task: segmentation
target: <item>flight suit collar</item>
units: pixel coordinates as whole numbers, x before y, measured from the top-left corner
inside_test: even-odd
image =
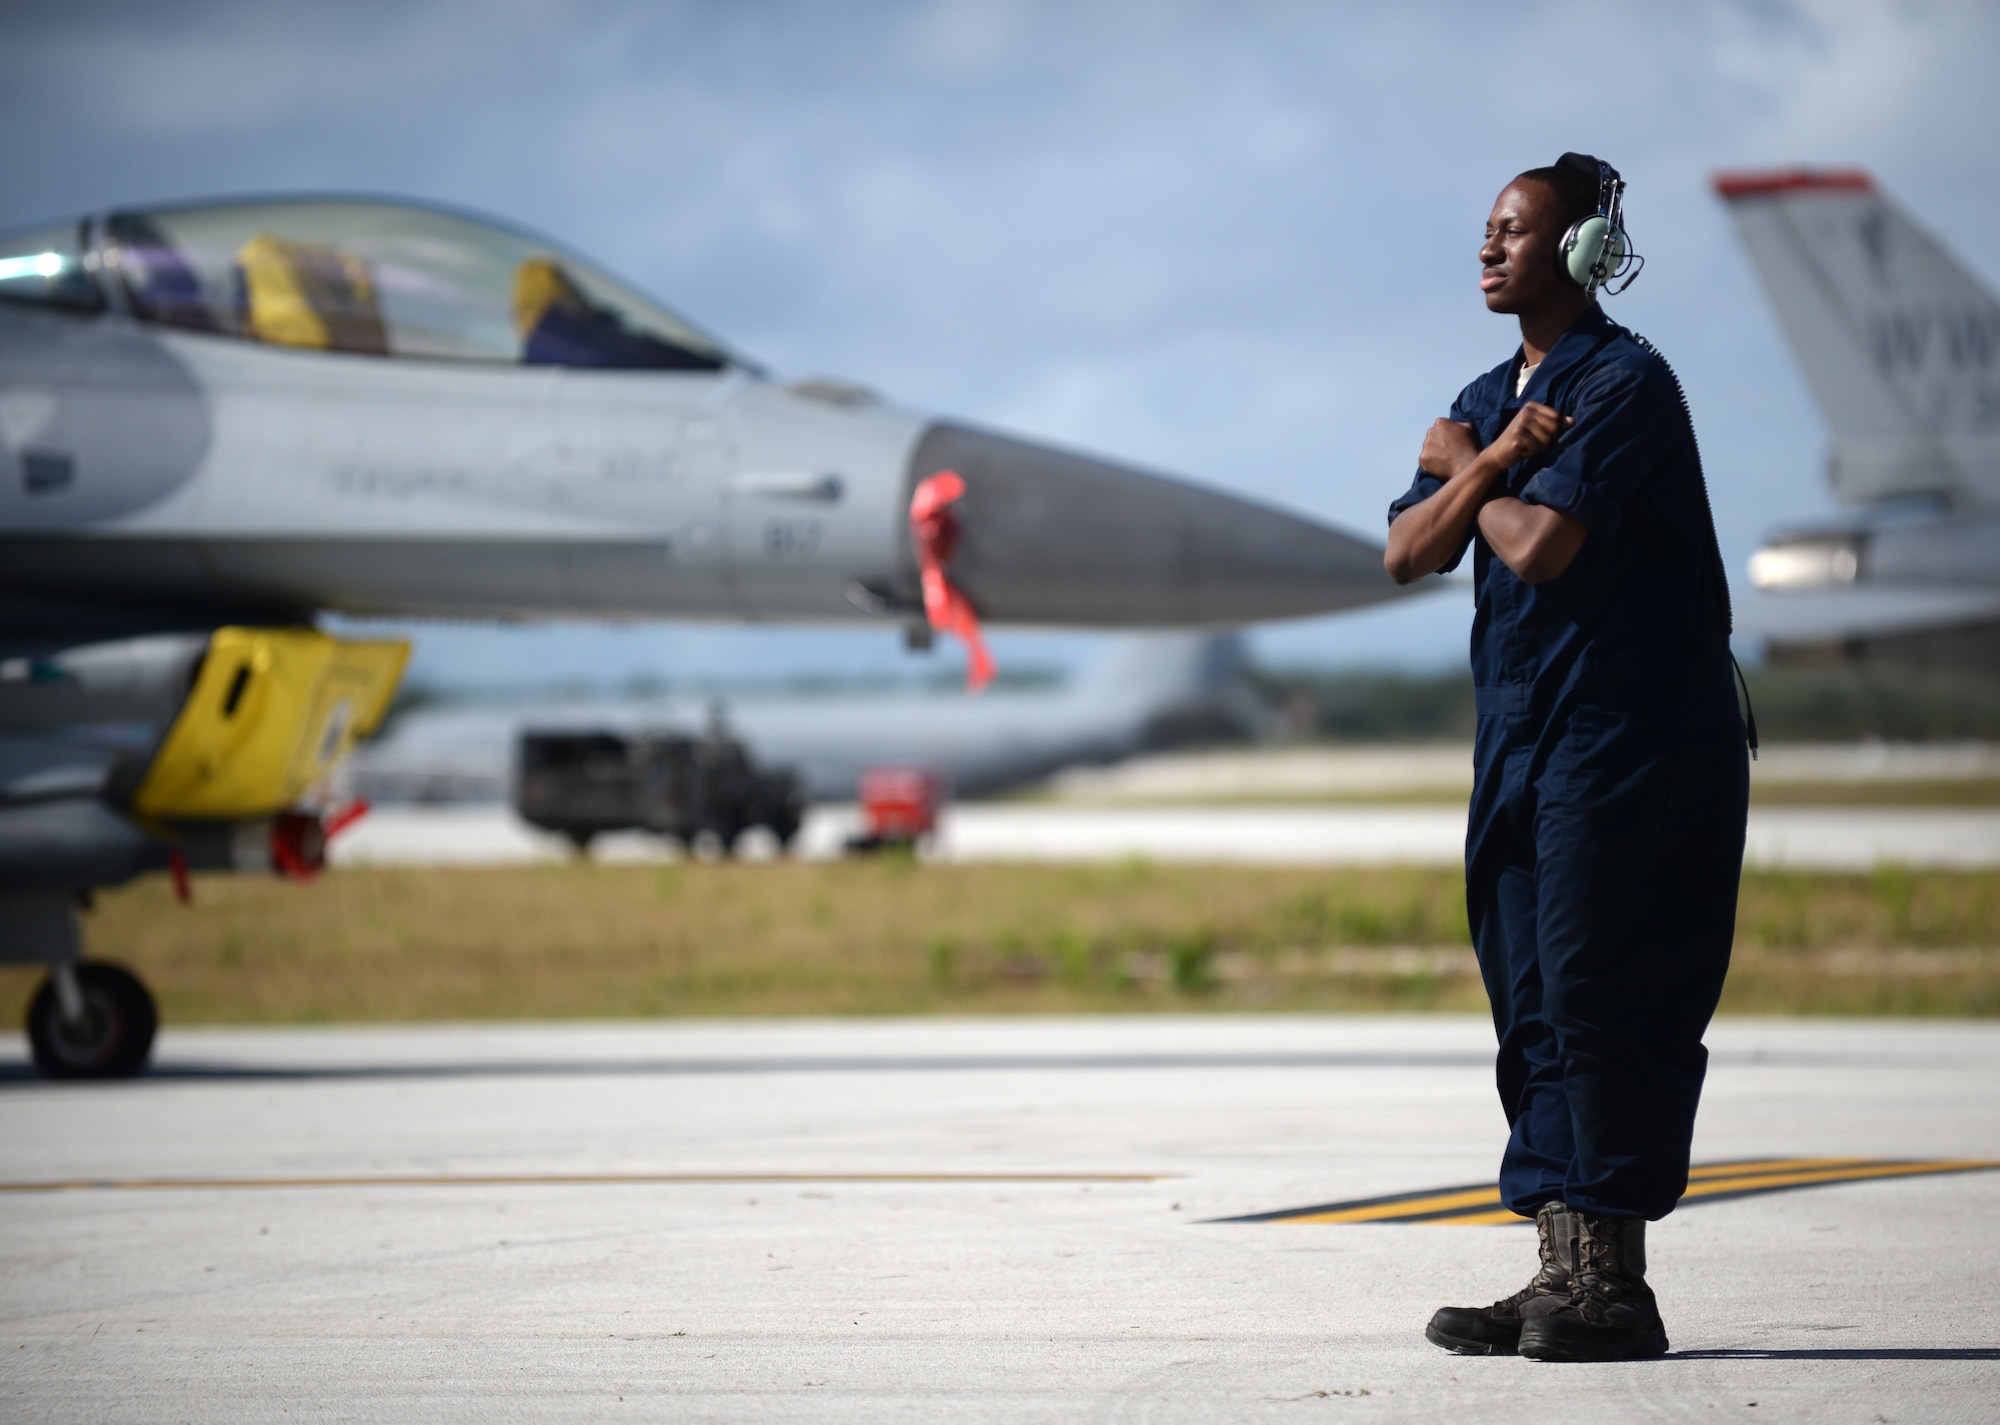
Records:
[[[1525,351],[1517,348],[1514,362],[1510,369],[1506,405],[1513,408],[1531,401],[1546,402],[1551,382],[1590,356],[1618,328],[1594,302],[1560,337],[1531,376],[1526,388],[1516,397],[1512,391]]]

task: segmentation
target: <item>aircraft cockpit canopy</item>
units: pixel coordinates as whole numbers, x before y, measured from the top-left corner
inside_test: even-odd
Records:
[[[0,299],[30,302],[81,311],[93,311],[101,308],[101,297],[87,267],[82,225],[71,223],[12,233],[0,239]]]
[[[88,311],[108,305],[102,284],[117,284],[109,302],[145,322],[292,348],[388,356],[588,368],[713,371],[738,363],[722,346],[682,319],[573,255],[511,230],[440,211],[377,202],[292,200],[113,212],[98,222],[41,229],[0,238],[0,298]]]

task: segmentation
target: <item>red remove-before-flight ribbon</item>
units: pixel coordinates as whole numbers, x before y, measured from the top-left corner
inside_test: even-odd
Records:
[[[932,630],[956,635],[968,649],[967,688],[976,693],[992,681],[997,668],[982,636],[979,618],[966,596],[948,578],[944,569],[956,548],[960,532],[957,516],[948,508],[966,493],[966,482],[956,472],[943,469],[916,484],[909,510],[911,531],[918,558],[924,609]]]
[[[324,824],[324,838],[329,842],[369,813],[371,805],[366,799],[356,798],[326,817]]]

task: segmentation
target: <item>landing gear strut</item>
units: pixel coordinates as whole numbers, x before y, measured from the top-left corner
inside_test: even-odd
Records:
[[[151,994],[131,972],[109,963],[83,961],[76,892],[0,895],[0,963],[47,964],[50,974],[31,1001],[26,1021],[33,1060],[44,1076],[62,1079],[118,1078],[133,1076],[146,1066],[159,1020]]]
[[[157,1028],[157,1010],[151,994],[137,977],[113,963],[69,961],[56,965],[29,1005],[27,1028],[34,1061],[44,1075],[57,1079],[129,1078],[145,1068]]]

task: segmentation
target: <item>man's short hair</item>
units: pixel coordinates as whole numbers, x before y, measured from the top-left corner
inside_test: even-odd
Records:
[[[1566,155],[1557,164],[1530,169],[1518,175],[1515,181],[1532,180],[1549,188],[1554,194],[1558,225],[1565,230],[1576,222],[1597,212],[1600,199],[1599,177],[1594,161],[1582,161],[1578,156]]]

